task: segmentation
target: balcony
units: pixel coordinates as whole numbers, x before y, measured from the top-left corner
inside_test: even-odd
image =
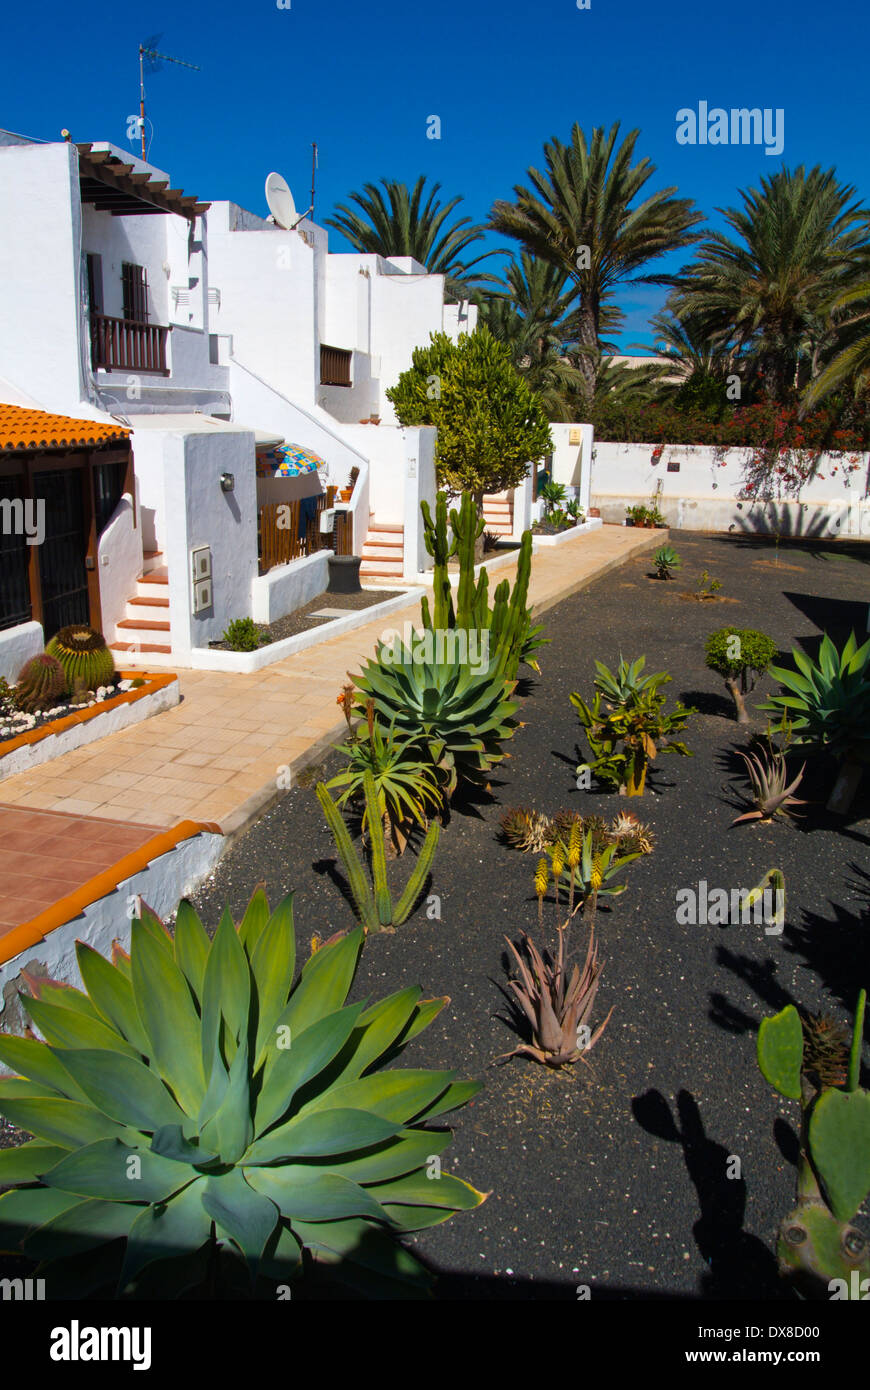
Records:
[[[94,369],[117,370],[165,376],[169,376],[166,359],[166,345],[169,327],[91,313],[91,326],[92,365]]]

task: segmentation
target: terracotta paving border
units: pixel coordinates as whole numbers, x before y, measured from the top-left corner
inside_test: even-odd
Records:
[[[388,616],[304,650],[252,675],[180,669],[181,703],[149,720],[5,780],[2,785],[3,815],[11,829],[10,812],[60,812],[91,821],[103,821],[148,835],[187,820],[204,824],[234,837],[282,794],[277,785],[279,769],[289,768],[293,777],[320,760],[343,735],[344,724],[335,700],[348,671],[357,671],[385,627],[398,628],[405,622],[420,622],[419,601]],[[534,613],[541,614],[618,564],[667,540],[667,532],[604,525],[576,543],[539,552],[533,558],[530,597]],[[498,571],[498,579],[514,577],[515,565]],[[0,822],[0,852],[4,837]]]

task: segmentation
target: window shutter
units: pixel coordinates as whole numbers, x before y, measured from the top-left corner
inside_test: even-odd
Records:
[[[89,311],[94,314],[100,314],[104,313],[103,304],[103,288],[102,259],[100,255],[95,253],[87,253],[87,278]]]

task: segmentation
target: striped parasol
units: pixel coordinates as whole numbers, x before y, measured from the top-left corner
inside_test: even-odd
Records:
[[[284,444],[257,456],[257,476],[265,478],[289,478],[312,472],[326,466],[326,461],[309,449],[292,444]]]

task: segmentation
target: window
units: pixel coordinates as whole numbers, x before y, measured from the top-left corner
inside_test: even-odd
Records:
[[[351,367],[352,351],[321,345],[320,352],[320,384],[344,387],[351,387]]]
[[[89,311],[93,314],[100,314],[104,313],[102,265],[102,259],[99,254],[89,253],[87,257],[87,278]]]
[[[123,310],[124,320],[140,323],[148,323],[148,287],[145,267],[132,263],[122,263]]]
[[[31,621],[32,617],[28,572],[29,550],[22,521],[26,517],[25,504],[26,487],[24,476],[0,477],[0,630]]]

